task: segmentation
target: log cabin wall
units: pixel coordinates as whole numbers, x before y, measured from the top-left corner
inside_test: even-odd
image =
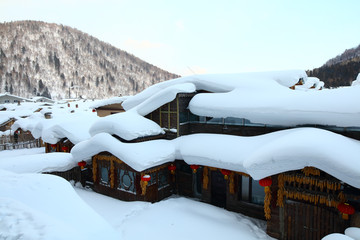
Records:
[[[174,190],[174,180],[167,169],[168,163],[154,168],[149,169],[143,172],[138,172],[127,165],[119,159],[108,153],[103,153],[94,156],[92,161],[93,169],[94,190],[100,193],[125,201],[139,201],[157,202],[173,194]],[[141,176],[147,174],[151,176],[151,180],[149,181],[144,189],[141,180]]]
[[[200,166],[195,173],[183,160],[176,160],[176,183],[177,193],[182,196],[197,198],[203,202],[207,203],[233,211],[242,213],[246,215],[260,219],[265,219],[264,214],[264,209],[263,205],[264,199],[264,188],[259,185],[258,181],[254,181],[249,175],[232,171],[226,178],[220,169],[204,166]]]
[[[272,177],[273,181],[271,188],[273,195],[273,199],[276,199],[276,203],[272,200],[271,207],[271,218],[267,222],[267,234],[278,239],[311,239],[315,240],[320,239],[328,234],[336,232],[343,233],[346,227],[355,226],[354,220],[355,216],[351,216],[349,220],[344,220],[337,207],[340,202],[347,202],[354,206],[358,216],[359,208],[359,196],[354,188],[342,183],[337,179],[329,175],[314,168],[306,168],[301,171],[294,171],[281,174]]]

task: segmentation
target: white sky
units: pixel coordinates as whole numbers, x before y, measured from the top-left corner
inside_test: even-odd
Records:
[[[206,73],[227,73],[255,71],[295,69],[306,70],[321,66],[329,59],[348,49],[360,45],[360,13],[360,0],[270,0],[226,0],[222,1],[204,0],[184,0],[180,1],[152,0],[14,0],[0,0],[0,22],[20,20],[38,20],[66,25],[78,29],[113,45],[165,70],[182,75]]]

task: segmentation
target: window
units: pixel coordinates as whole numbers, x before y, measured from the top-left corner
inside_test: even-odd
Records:
[[[151,176],[151,178],[149,182],[148,181],[148,186],[150,186],[156,184],[157,180],[157,173],[155,172],[151,172],[153,173],[147,174]]]
[[[128,170],[121,169],[117,169],[118,183],[119,183],[117,188],[120,190],[129,192],[134,193],[136,193],[136,189],[135,185],[136,173]]]
[[[261,185],[260,187],[259,181],[256,181],[251,178],[245,176],[241,176],[240,178],[239,176],[239,200],[255,204],[262,205],[264,204],[264,200],[265,194],[264,189]]]
[[[260,186],[259,181],[256,181],[252,179],[252,191],[251,202],[255,204],[263,205],[264,204],[264,200],[265,196],[264,187]]]
[[[109,175],[109,168],[105,166],[100,166],[100,179],[99,183],[102,185],[106,186],[110,186]]]
[[[6,103],[10,103],[10,100],[7,99],[3,101]]]
[[[169,170],[166,168],[163,169],[158,172],[158,189],[161,189],[166,187],[169,186]]]

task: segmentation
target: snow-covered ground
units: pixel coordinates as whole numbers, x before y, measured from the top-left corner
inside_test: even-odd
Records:
[[[31,173],[38,171],[31,167],[24,167],[21,169],[28,169],[29,173],[16,173],[0,169],[0,239],[135,239],[197,239],[201,238],[212,239],[273,239],[266,235],[264,222],[246,217],[240,214],[232,212],[190,199],[179,197],[173,197],[155,204],[144,202],[125,202],[105,196],[83,188],[73,187],[70,183],[59,177],[45,174]],[[43,148],[6,151],[0,151],[0,162],[23,159],[22,164],[32,165],[36,156],[43,157]]]

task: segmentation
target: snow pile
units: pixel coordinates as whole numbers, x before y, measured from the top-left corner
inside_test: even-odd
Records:
[[[321,239],[323,240],[360,240],[360,228],[356,227],[350,227],[345,230],[345,234],[335,233],[330,234]]]
[[[66,180],[52,175],[32,174],[16,174],[0,170],[0,239],[82,239],[87,240],[94,239],[119,239],[118,233],[85,203],[81,200],[72,187]]]
[[[99,134],[88,140],[75,145],[71,152],[76,162],[88,159],[101,152],[108,151],[139,172],[158,165],[178,159],[182,159],[189,164],[195,164],[232,170],[250,174],[256,180],[283,172],[302,169],[307,166],[314,166],[355,187],[360,188],[360,183],[359,179],[360,169],[357,158],[360,154],[360,142],[328,131],[312,128],[296,128],[253,137],[245,137],[215,134],[198,134],[182,136],[173,140],[156,140],[138,143],[123,143],[106,133]]]
[[[128,141],[141,137],[159,135],[165,133],[159,125],[143,116],[147,115],[161,106],[175,99],[177,94],[181,92],[184,93],[190,93],[195,91],[195,85],[187,83],[172,86],[161,91],[155,94],[148,99],[132,109],[126,112],[110,115],[99,119],[96,123],[91,126],[90,131],[91,136],[105,132],[105,133],[114,134]]]
[[[71,169],[77,166],[76,162],[74,162],[70,153],[57,152],[51,153],[47,153],[27,155],[24,157],[23,155],[15,156],[3,156],[2,152],[0,152],[1,159],[0,164],[0,169],[11,171],[17,173],[38,173],[60,171],[66,171]],[[24,152],[21,150],[16,150],[19,152]]]
[[[360,228],[356,227],[350,227],[345,230],[345,235],[350,237],[354,239],[355,240],[360,240]]]
[[[253,239],[273,239],[265,234],[265,223],[258,220],[248,218],[240,214],[232,212],[207,204],[180,197],[175,197],[153,204],[145,202],[124,202],[102,195],[80,189],[76,189],[77,193],[95,210],[112,224],[115,229],[121,233],[122,239],[132,240],[130,239],[152,239],[165,240],[171,238],[172,240],[195,239]]]
[[[156,203],[141,211],[127,218],[125,222],[121,225],[122,235],[124,239],[168,239],[170,238],[175,240],[192,239],[245,239],[249,240],[272,239],[261,229],[249,219],[238,214],[226,211],[223,209],[184,198],[171,198],[157,203]],[[156,224],[148,224],[154,222],[155,220]],[[160,216],[155,219],[154,216]]]
[[[351,85],[352,86],[360,86],[360,73],[359,73],[356,79],[356,80],[353,81]]]
[[[350,237],[343,234],[337,233],[333,233],[331,234],[330,234],[322,238],[322,240],[354,240],[354,239]]]

